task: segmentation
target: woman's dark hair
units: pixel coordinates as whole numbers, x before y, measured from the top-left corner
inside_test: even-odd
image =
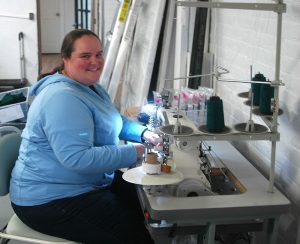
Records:
[[[71,56],[71,54],[74,50],[74,45],[75,41],[85,35],[92,35],[94,36],[100,41],[98,36],[93,32],[89,30],[85,29],[77,29],[68,33],[65,37],[62,44],[61,49],[61,57],[64,58],[70,58]]]
[[[83,36],[87,35],[91,35],[95,37],[100,41],[99,37],[93,32],[89,30],[85,29],[77,29],[70,31],[64,38],[61,48],[61,58],[70,58],[72,53],[74,50],[74,45],[75,41]],[[42,74],[38,77],[38,80],[48,75],[49,75],[53,74],[57,72],[61,72],[64,68],[64,64],[63,63],[59,66],[55,67],[52,71],[48,73]]]

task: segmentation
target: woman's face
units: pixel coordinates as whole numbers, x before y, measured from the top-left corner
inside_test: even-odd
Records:
[[[95,36],[91,35],[84,35],[75,41],[74,44],[73,51],[70,58],[63,58],[64,66],[64,74],[68,76],[72,79],[77,81],[85,85],[89,86],[95,83],[99,80],[104,65],[103,50],[100,42]]]

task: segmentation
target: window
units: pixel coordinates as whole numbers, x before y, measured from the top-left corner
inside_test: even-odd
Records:
[[[75,0],[75,29],[87,29],[91,30],[92,25],[91,20],[92,17],[91,16],[92,0]]]

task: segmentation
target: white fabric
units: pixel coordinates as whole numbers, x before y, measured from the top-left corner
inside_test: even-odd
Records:
[[[128,68],[125,74],[125,78],[123,86],[122,86],[120,111],[124,111],[128,107],[141,106],[144,100],[147,96],[150,84],[153,68],[161,27],[166,0],[151,0],[153,1],[143,0],[142,7],[137,20],[135,33],[130,57],[129,59]]]
[[[132,39],[133,34],[135,25],[141,5],[142,0],[133,0],[127,19],[125,28],[124,32],[117,56],[114,68],[108,89],[108,92],[112,100],[114,101],[117,93],[118,85],[119,85],[123,69],[124,68],[128,53],[129,53],[130,43]]]
[[[117,55],[119,48],[121,38],[125,27],[125,23],[127,23],[121,17],[122,13],[122,9],[124,9],[124,0],[123,0],[118,11],[118,19],[114,27],[112,38],[108,51],[108,52],[103,70],[100,79],[100,84],[106,89],[108,88],[111,76],[114,66]]]
[[[151,175],[156,174],[156,175],[161,173],[161,164],[159,163],[154,164],[146,163],[142,163],[142,168],[144,172]]]

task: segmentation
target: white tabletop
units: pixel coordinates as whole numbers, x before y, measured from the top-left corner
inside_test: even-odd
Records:
[[[209,141],[208,144],[212,146],[212,150],[216,153],[246,189],[244,193],[229,195],[223,195],[188,197],[179,197],[167,195],[153,195],[146,193],[140,186],[138,192],[144,208],[148,210],[153,219],[162,219],[172,221],[184,221],[206,219],[237,219],[246,217],[253,218],[259,217],[278,216],[287,210],[290,203],[288,199],[280,192],[275,188],[273,193],[268,192],[268,180],[227,141]],[[173,145],[172,146],[177,169],[183,174],[185,178],[197,177],[197,169],[199,169],[199,165],[197,162],[197,152],[192,150],[187,150],[181,151]]]

